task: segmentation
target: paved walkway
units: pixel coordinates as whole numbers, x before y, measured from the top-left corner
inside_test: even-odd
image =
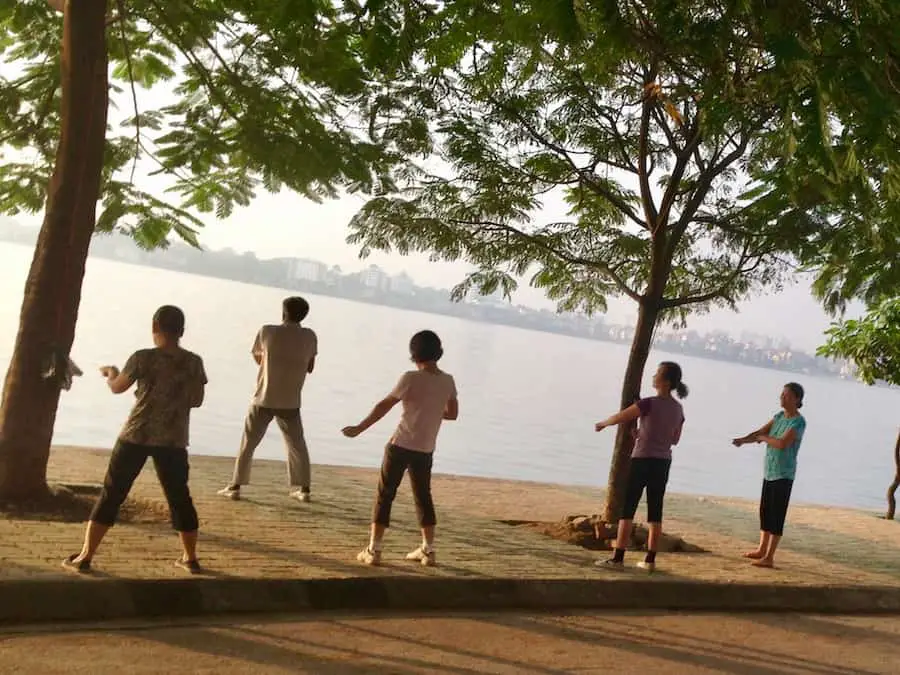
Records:
[[[419,543],[409,484],[405,483],[396,501],[394,526],[388,534],[383,568],[367,568],[355,563],[355,554],[365,545],[376,476],[372,470],[314,466],[313,504],[301,504],[287,499],[285,464],[259,460],[242,502],[232,502],[214,494],[229,478],[232,464],[228,458],[193,457],[191,482],[201,520],[201,560],[213,576],[322,579],[386,575],[421,575],[458,578],[583,579],[603,574],[589,563],[599,555],[502,522],[506,520],[556,521],[569,514],[597,512],[602,503],[600,491],[517,482],[445,476],[435,477],[434,490],[439,512],[438,567],[426,568],[406,563],[402,557]],[[831,508],[798,507],[792,510],[778,570],[762,570],[751,567],[738,555],[757,541],[755,505],[740,501],[674,496],[668,500],[666,528],[711,553],[660,555],[657,579],[782,584],[900,586],[900,523],[879,520],[874,514]],[[131,520],[113,528],[95,560],[95,579],[118,578],[141,579],[176,578],[183,574],[171,564],[178,552],[177,540],[166,522],[164,501],[152,470],[147,466],[133,493],[139,505]],[[0,579],[57,578],[68,574],[59,567],[63,556],[80,549],[84,524],[0,518]],[[50,480],[68,483],[100,483],[109,454],[94,450],[55,448],[50,459]],[[636,572],[611,576],[634,579]]]
[[[38,631],[0,632],[0,673],[87,675],[123,672],[136,675],[179,672],[223,675],[309,673],[317,675],[428,674],[473,675],[484,673],[518,675],[561,675],[567,673],[702,675],[721,673],[732,675],[859,675],[896,673],[900,623],[897,618],[698,614],[620,613],[551,614],[482,613],[439,615],[317,615],[312,618],[294,618],[211,621],[190,625],[117,623],[90,628],[52,627]]]

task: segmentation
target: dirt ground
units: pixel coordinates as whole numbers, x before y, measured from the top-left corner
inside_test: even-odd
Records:
[[[726,673],[735,675],[795,673],[817,675],[896,673],[900,668],[900,617],[838,617],[752,614],[740,615],[625,613],[543,614],[489,613],[441,615],[317,615],[313,617],[287,617],[206,620],[203,624],[153,624],[123,623],[98,626],[57,626],[0,630],[0,672],[29,674],[184,673],[227,675],[234,673],[305,673],[325,675],[440,673],[460,675],[494,673],[554,675],[563,673],[672,674]]]

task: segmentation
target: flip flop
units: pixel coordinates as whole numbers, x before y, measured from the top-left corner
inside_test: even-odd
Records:
[[[91,573],[91,562],[88,560],[83,560],[75,562],[79,555],[76,553],[69,556],[62,561],[63,568],[76,573],[83,574]]]
[[[187,571],[192,574],[200,574],[202,570],[198,560],[195,559],[187,561],[179,559],[175,562],[175,566]]]

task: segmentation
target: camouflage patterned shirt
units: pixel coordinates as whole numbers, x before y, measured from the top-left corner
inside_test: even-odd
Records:
[[[191,408],[199,406],[207,379],[202,359],[198,355],[180,348],[169,350],[155,348],[136,351],[127,361],[122,372],[136,383],[136,401],[119,437],[121,441],[156,447],[188,448],[189,440],[189,421]]]

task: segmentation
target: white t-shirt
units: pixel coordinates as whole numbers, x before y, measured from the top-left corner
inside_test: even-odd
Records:
[[[276,409],[299,409],[301,404],[301,391],[307,375],[310,363],[317,353],[317,336],[312,330],[293,323],[286,323],[278,325],[265,325],[259,331],[254,342],[252,352],[262,356],[257,378],[257,387],[253,402],[257,406]]]
[[[389,443],[408,450],[429,453],[434,453],[438,433],[442,423],[444,412],[449,401],[457,398],[457,391],[453,377],[441,371],[435,372],[417,370],[404,373],[390,395],[402,401],[402,412],[400,421]]]

